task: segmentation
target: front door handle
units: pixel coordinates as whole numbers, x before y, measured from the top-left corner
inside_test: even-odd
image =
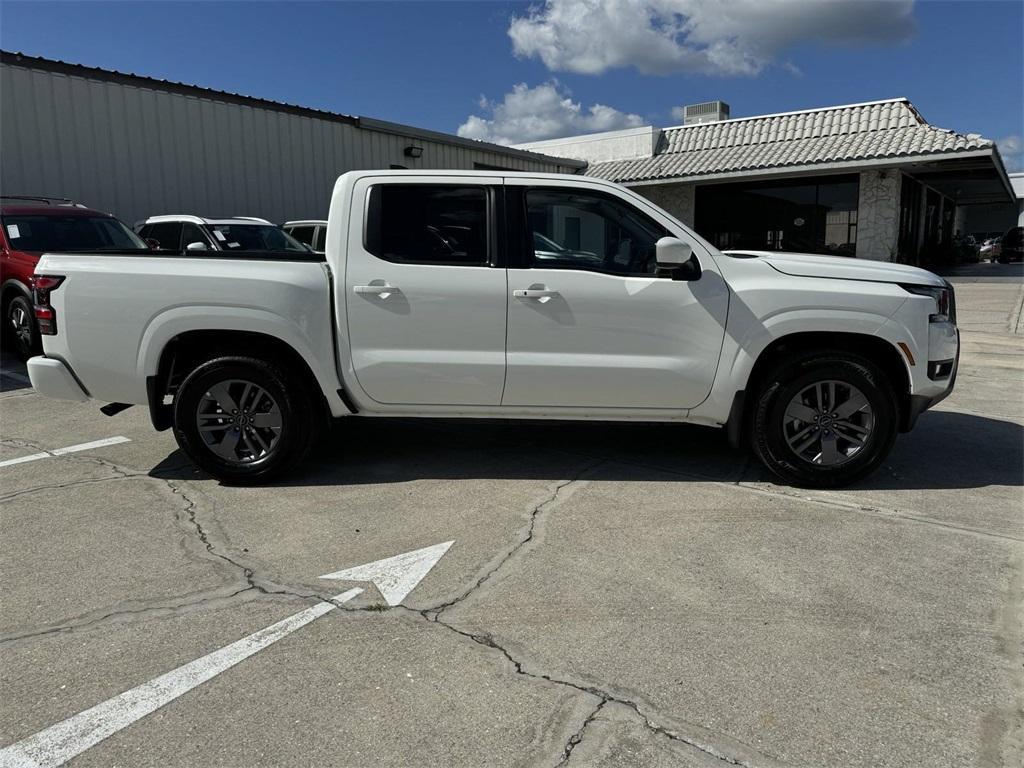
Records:
[[[537,289],[532,288],[528,289],[514,289],[513,296],[517,298],[539,299],[552,298],[560,296],[558,291],[546,289]]]
[[[374,295],[378,296],[382,299],[388,298],[391,294],[399,292],[397,287],[392,286],[385,284],[373,284],[369,285],[355,285],[353,288],[354,293],[364,295]]]

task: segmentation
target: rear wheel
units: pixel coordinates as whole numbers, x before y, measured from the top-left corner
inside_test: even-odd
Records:
[[[868,360],[852,355],[813,355],[780,365],[768,376],[758,395],[752,421],[752,439],[754,450],[765,465],[786,482],[809,487],[838,487],[854,482],[876,469],[892,448],[897,432],[897,405],[894,391],[886,375]]]
[[[180,447],[198,466],[225,483],[242,485],[263,483],[302,461],[315,441],[318,423],[312,396],[304,381],[288,374],[274,363],[248,357],[225,356],[209,361],[195,369],[183,382],[175,398],[174,415],[174,433]]]
[[[5,321],[5,329],[15,354],[24,360],[41,352],[39,337],[34,318],[31,303],[24,297],[19,295],[12,298],[5,307],[4,315]]]

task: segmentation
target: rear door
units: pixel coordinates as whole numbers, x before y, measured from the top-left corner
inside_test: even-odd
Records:
[[[690,240],[704,270],[699,279],[688,283],[656,270],[655,243],[665,235],[686,236],[672,230],[652,212],[609,192],[555,180],[506,179],[510,240],[521,243],[517,264],[510,261],[508,273],[510,297],[507,336],[507,376],[502,405],[552,407],[690,409],[710,394],[723,342],[729,292],[713,261],[695,239]]]
[[[353,209],[360,212],[366,204],[365,214],[350,217],[345,283],[349,339],[355,377],[371,399],[386,404],[459,405],[499,405],[505,376],[506,274],[496,255],[495,209],[501,186],[500,178],[403,176],[361,179],[353,187]]]

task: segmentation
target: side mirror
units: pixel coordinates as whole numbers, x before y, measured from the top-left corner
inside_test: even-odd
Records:
[[[186,251],[205,251],[209,249],[206,244],[202,242],[194,242],[187,244]]]
[[[154,250],[160,250],[160,242],[153,238],[146,238],[145,242],[148,247]]]
[[[698,279],[701,274],[700,264],[688,243],[674,237],[663,237],[656,242],[656,262],[658,267],[671,273],[672,279],[690,281]]]

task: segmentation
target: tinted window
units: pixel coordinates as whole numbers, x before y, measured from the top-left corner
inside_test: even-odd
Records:
[[[197,225],[190,223],[183,224],[183,232],[181,242],[182,248],[192,243],[202,243],[208,246],[208,242],[203,232]]]
[[[115,218],[104,216],[74,215],[23,215],[14,214],[3,216],[4,230],[11,249],[42,252],[47,251],[102,251],[147,249],[144,242],[135,234]]]
[[[158,245],[156,247],[161,250],[181,250],[181,242],[182,223],[178,222],[160,222],[150,225],[146,225],[151,228],[145,237],[157,241]]]
[[[210,229],[217,242],[218,247],[227,251],[297,251],[309,253],[309,249],[279,227],[271,225],[263,225],[255,224],[218,224],[210,225]]]
[[[313,249],[318,252],[324,252],[325,250],[326,227],[321,225],[317,227],[317,228],[313,244]]]
[[[653,275],[657,272],[655,248],[657,240],[669,234],[664,228],[631,206],[612,197],[578,190],[533,189],[526,192],[527,219],[533,247],[531,267],[581,269],[625,275]]]
[[[288,228],[286,231],[297,240],[308,245],[312,245],[315,227],[311,225],[303,225]]]
[[[388,185],[376,185],[371,188],[365,241],[367,250],[380,258],[393,262],[444,265],[482,265],[487,263],[487,193],[484,188],[435,185]]]

